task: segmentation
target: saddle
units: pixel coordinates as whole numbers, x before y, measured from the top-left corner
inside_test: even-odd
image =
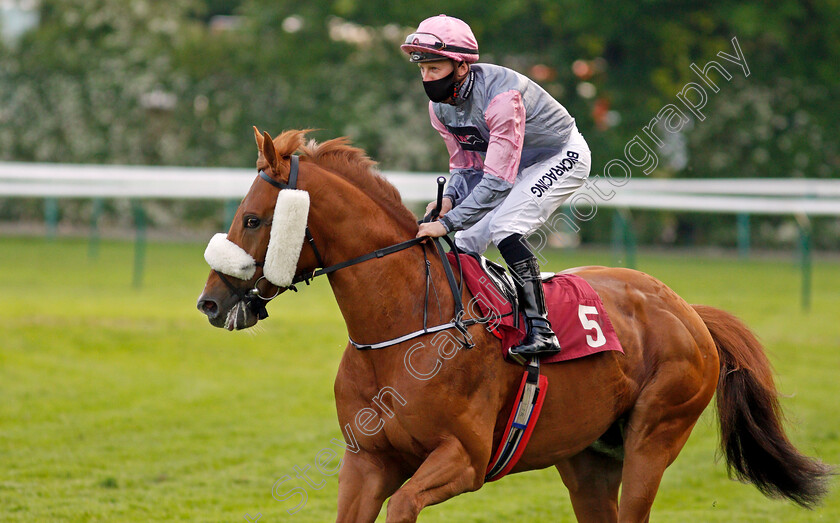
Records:
[[[568,273],[542,273],[549,320],[563,350],[558,354],[540,359],[542,364],[571,360],[604,351],[623,351],[615,331],[599,296],[587,281],[577,275]],[[494,318],[485,324],[486,328],[501,340],[504,357],[508,358],[507,351],[525,336],[525,328],[518,307],[513,279],[502,266],[478,254],[460,252],[460,257],[464,281],[473,296],[480,313],[484,318]],[[450,264],[456,264],[455,254],[449,252]],[[523,365],[526,361],[514,361]]]
[[[472,252],[468,252],[464,254],[474,259],[493,285],[496,291],[511,305],[514,322],[518,329],[519,320],[517,292],[513,278],[503,266],[486,258],[482,255]]]

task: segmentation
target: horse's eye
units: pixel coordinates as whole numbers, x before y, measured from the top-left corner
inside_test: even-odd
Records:
[[[254,216],[246,216],[244,220],[244,225],[246,228],[253,229],[259,227],[260,223],[260,219]]]

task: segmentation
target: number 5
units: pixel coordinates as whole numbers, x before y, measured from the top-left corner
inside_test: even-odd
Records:
[[[596,334],[594,340],[590,334],[585,337],[588,345],[593,348],[597,348],[602,346],[606,343],[606,339],[598,323],[593,319],[588,318],[587,315],[593,314],[598,315],[597,307],[582,305],[579,305],[579,318],[584,330],[594,329]]]

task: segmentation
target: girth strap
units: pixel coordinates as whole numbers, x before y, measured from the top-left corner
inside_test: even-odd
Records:
[[[548,385],[547,377],[540,374],[540,364],[538,358],[532,358],[526,368],[504,433],[495,454],[488,465],[485,476],[485,482],[496,481],[512,470],[524,452],[539,417],[546,394]]]

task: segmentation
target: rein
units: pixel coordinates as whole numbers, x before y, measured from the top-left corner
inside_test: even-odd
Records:
[[[310,280],[316,277],[334,272],[341,269],[367,261],[372,259],[379,258],[410,248],[423,242],[427,238],[414,238],[409,240],[377,250],[367,254],[324,268],[318,269],[310,273],[303,275],[298,275],[293,279],[293,283],[297,283],[304,282],[308,284]],[[314,241],[311,241],[311,235],[309,235],[310,241],[314,249]],[[291,286],[292,290],[298,290]]]
[[[456,257],[460,279],[458,284],[439,238],[414,238],[326,267],[307,224],[305,231],[305,238],[313,251],[320,268],[308,273],[295,276],[288,288],[296,292],[295,283],[305,282],[307,286],[314,277],[328,274],[351,266],[399,252],[420,244],[428,239],[432,240],[440,257],[455,304],[455,315],[451,322],[442,325],[427,327],[428,291],[431,280],[430,264],[424,251],[426,278],[426,294],[424,306],[423,328],[400,337],[373,344],[361,344],[351,339],[350,343],[359,350],[374,350],[389,347],[425,335],[453,328],[457,329],[463,337],[462,343],[466,349],[474,346],[466,327],[488,320],[488,318],[471,318],[464,320],[464,309],[461,297],[463,289],[463,270],[459,256]],[[261,320],[268,317],[266,303],[281,293],[281,289],[273,296],[269,298],[261,296],[257,285],[264,276],[259,278],[252,289],[246,292],[240,291],[221,273],[214,271],[231,291],[239,296]],[[290,158],[290,171],[288,183],[277,182],[262,170],[258,173],[261,179],[280,190],[289,189],[296,189],[299,170],[299,157],[293,154]],[[443,239],[453,252],[458,252],[455,244],[447,235]],[[258,267],[264,266],[264,262],[257,262]],[[430,216],[421,221],[430,221]],[[438,184],[442,186],[440,178]]]

